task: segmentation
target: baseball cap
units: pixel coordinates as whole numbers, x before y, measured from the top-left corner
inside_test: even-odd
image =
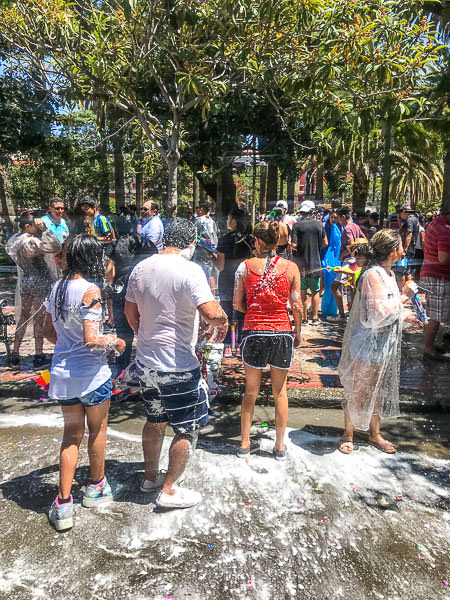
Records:
[[[398,212],[414,212],[411,208],[405,205],[403,205],[399,208]]]
[[[275,207],[279,207],[288,210],[288,205],[287,201],[283,200],[279,200],[275,205]]]
[[[300,213],[301,212],[310,212],[315,209],[315,205],[314,202],[310,201],[303,201],[299,208]]]

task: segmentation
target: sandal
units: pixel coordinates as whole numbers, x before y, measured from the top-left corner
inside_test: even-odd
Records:
[[[347,441],[343,440],[339,442],[338,449],[341,453],[348,455],[353,453],[355,447],[352,441]],[[345,449],[345,446],[347,446],[347,449]]]
[[[390,454],[395,454],[397,451],[395,447],[392,443],[387,440],[383,439],[383,441],[379,443],[377,443],[374,441],[369,439],[368,443],[372,446],[385,453]],[[393,448],[389,449],[385,446],[390,446]]]

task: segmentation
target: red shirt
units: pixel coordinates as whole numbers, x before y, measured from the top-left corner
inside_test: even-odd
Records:
[[[284,331],[291,331],[291,325],[287,310],[287,302],[289,297],[290,285],[287,275],[287,269],[281,272],[275,271],[273,267],[269,270],[264,280],[262,280],[263,275],[252,270],[249,265],[247,260],[246,265],[248,273],[245,283],[245,290],[247,298],[247,311],[245,315],[243,330]]]
[[[450,226],[447,222],[444,216],[441,215],[433,220],[427,228],[425,233],[424,256],[424,260],[421,271],[421,277],[427,276],[450,281],[450,264],[445,265],[438,262],[438,251],[450,253]]]

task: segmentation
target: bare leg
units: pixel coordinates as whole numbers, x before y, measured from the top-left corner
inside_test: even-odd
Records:
[[[345,312],[344,313],[343,297],[340,289],[341,285],[339,282],[333,281],[331,288],[332,293],[338,308],[338,311],[340,316],[344,316]]]
[[[184,472],[192,453],[195,448],[195,444],[197,439],[197,432],[181,434],[176,434],[172,442],[169,452],[169,464],[167,473],[163,487],[163,492],[172,495],[176,492],[172,487]]]
[[[320,303],[320,297],[319,292],[311,291],[311,298],[312,312],[312,316],[313,320],[318,318],[318,314]]]
[[[89,431],[88,451],[89,457],[91,475],[92,481],[99,481],[104,477],[105,457],[108,413],[110,402],[110,398],[108,400],[97,406],[86,408],[86,414]]]
[[[163,423],[152,423],[146,422],[143,429],[142,436],[142,442],[144,457],[144,479],[149,480],[155,480],[159,474],[159,463],[161,450],[165,432],[167,426],[167,422]]]
[[[341,450],[345,453],[350,454],[353,450],[353,446],[349,445],[353,443],[354,432],[354,428],[348,412],[344,408],[344,430],[341,436],[339,446]]]
[[[427,325],[424,326],[424,330],[425,342],[424,352],[435,355],[434,343],[439,329],[440,323],[430,319]]]
[[[33,318],[34,335],[35,345],[35,354],[37,355],[43,353],[43,329],[46,311],[44,305],[39,311]],[[36,311],[42,302],[44,300],[40,299],[33,304],[33,311]]]
[[[25,335],[26,327],[25,322],[31,317],[33,304],[33,299],[25,298],[21,298],[21,312],[19,322],[17,323],[14,340],[14,346],[13,348],[15,352],[19,352],[20,346]]]
[[[381,420],[379,415],[373,415],[370,422],[369,437],[369,441],[375,444],[379,448],[384,451],[391,452],[395,451],[395,446],[389,441],[384,439],[380,431],[380,426]]]
[[[85,426],[85,412],[81,403],[71,406],[63,406],[62,409],[64,420],[64,431],[60,454],[60,471],[59,498],[65,499],[70,496],[74,475],[78,460],[79,451],[79,447],[82,440]]]
[[[308,317],[308,303],[307,290],[301,290],[302,311],[302,319],[307,321]]]
[[[284,440],[288,416],[288,400],[286,387],[287,381],[288,370],[271,367],[270,370],[272,386],[272,391],[275,404],[275,421],[276,433],[275,450],[285,450]]]
[[[246,386],[244,395],[242,400],[241,413],[241,449],[250,449],[250,429],[251,427],[255,403],[260,390],[262,375],[262,370],[251,367],[244,364],[246,380]]]

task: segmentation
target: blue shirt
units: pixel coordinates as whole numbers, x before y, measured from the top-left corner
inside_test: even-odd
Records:
[[[50,215],[45,215],[41,218],[46,227],[58,240],[62,245],[69,235],[69,230],[65,220],[61,218],[59,223],[57,223],[52,219]]]
[[[158,214],[149,219],[147,223],[143,226],[140,232],[141,236],[148,239],[154,243],[160,253],[163,249],[163,243],[164,227],[161,219]]]
[[[107,234],[112,232],[113,230],[111,223],[108,218],[103,215],[99,215],[93,219],[93,226],[96,238],[105,237]]]

